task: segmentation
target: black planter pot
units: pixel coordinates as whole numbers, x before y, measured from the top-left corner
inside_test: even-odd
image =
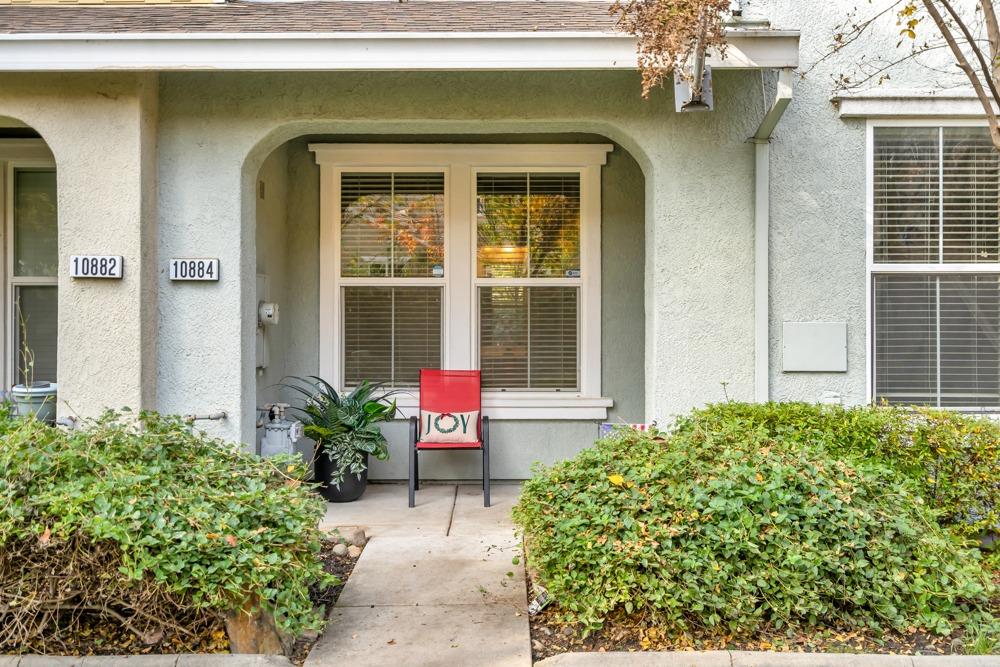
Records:
[[[367,485],[368,461],[368,454],[363,455],[365,468],[359,479],[355,474],[347,473],[339,489],[331,483],[332,476],[337,464],[324,452],[319,450],[314,457],[314,481],[320,484],[319,492],[328,502],[350,502],[359,499],[363,494]]]

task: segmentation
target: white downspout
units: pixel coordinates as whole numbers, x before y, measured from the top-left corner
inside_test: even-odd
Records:
[[[750,141],[755,144],[755,200],[754,223],[754,395],[757,402],[770,401],[769,380],[769,250],[770,206],[770,139],[775,128],[792,99],[793,72],[789,69],[781,69],[779,73],[774,101]]]

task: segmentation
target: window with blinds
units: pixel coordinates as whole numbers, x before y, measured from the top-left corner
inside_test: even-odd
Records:
[[[342,173],[341,182],[341,275],[345,277],[444,277],[444,173],[386,172]]]
[[[874,263],[997,263],[1000,246],[1000,226],[997,219],[998,181],[998,155],[985,127],[877,127],[874,133]]]
[[[873,306],[874,397],[893,403],[929,405],[968,410],[1000,410],[1000,256],[998,157],[986,127],[877,127],[874,131],[872,299]]]
[[[14,382],[57,382],[57,368],[58,303],[57,294],[58,234],[57,218],[56,171],[50,168],[14,168],[12,186],[12,232],[10,256],[12,260],[8,268],[7,279],[12,288],[13,300],[7,315],[13,337],[11,367]]]
[[[541,390],[575,390],[578,386],[578,289],[574,287],[502,287],[479,287],[480,335],[480,365],[484,389]]]
[[[476,215],[479,360],[484,388],[498,390],[575,390],[579,388],[579,357],[578,344],[580,281],[580,173],[541,172],[477,173],[476,178]]]
[[[393,287],[351,286],[343,288],[344,385],[350,387],[357,386],[361,381],[382,382],[391,387],[407,388],[418,386],[420,368],[439,368],[441,361],[442,300],[440,287]]]
[[[578,173],[478,173],[477,178],[477,275],[483,278],[546,277],[578,277],[580,273],[580,177]]]

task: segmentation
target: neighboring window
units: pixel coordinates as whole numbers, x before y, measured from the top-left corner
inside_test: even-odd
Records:
[[[341,327],[343,359],[343,386],[352,388],[364,379],[402,388],[417,386],[419,368],[440,368],[442,337],[442,286],[414,286],[414,280],[429,279],[439,282],[444,275],[444,174],[407,172],[351,172],[341,174],[340,231],[340,281],[343,286]]]
[[[1000,246],[998,156],[985,127],[874,127],[873,132],[873,216],[872,265],[874,380],[874,397],[894,403],[912,403],[971,410],[1000,410]]]
[[[580,259],[580,173],[536,173],[478,173],[477,178],[477,287],[479,294],[479,358],[484,388],[506,390],[576,390],[579,385],[578,324],[581,276]]]

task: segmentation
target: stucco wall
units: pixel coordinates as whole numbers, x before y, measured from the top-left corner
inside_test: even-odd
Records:
[[[284,349],[281,365],[273,363],[265,375],[258,375],[258,405],[274,396],[268,386],[285,374],[302,376],[318,374],[319,308],[319,169],[307,144],[313,141],[339,141],[344,137],[314,136],[294,139],[271,154],[261,168],[259,179],[269,183],[279,178],[275,170],[287,162],[287,226],[279,230],[278,217],[258,203],[257,255],[259,272],[266,272],[272,279],[272,298],[276,284],[295,287],[280,290],[282,322],[272,329],[279,330]],[[635,422],[643,420],[644,332],[643,286],[644,236],[644,179],[638,164],[620,146],[615,148],[602,171],[602,307],[601,328],[605,344],[602,356],[602,393],[616,401],[608,416],[611,421]],[[567,456],[594,442],[596,422],[546,421],[493,422],[494,445],[493,472],[497,478],[521,478],[527,476],[534,460],[551,462]],[[434,142],[502,142],[567,143],[607,141],[600,136],[551,134],[533,135],[409,136],[405,141]],[[421,474],[428,478],[474,478],[480,462],[473,453],[453,453],[426,457]],[[406,478],[406,425],[400,422],[386,427],[392,452],[389,462],[374,462],[371,473],[373,479]],[[399,142],[398,137],[351,136],[351,142]]]
[[[256,390],[258,406],[276,402],[284,395],[279,385],[288,372],[286,358],[290,352],[294,353],[296,348],[290,348],[286,340],[288,333],[297,329],[297,320],[281,308],[286,303],[289,292],[287,287],[289,274],[287,266],[290,232],[286,220],[289,203],[287,195],[288,189],[288,157],[287,144],[274,150],[264,162],[257,177],[256,208],[257,213],[256,246],[256,274],[266,276],[267,294],[256,294],[256,301],[268,300],[279,304],[279,324],[264,327],[264,344],[267,350],[267,366],[256,371]]]
[[[646,177],[645,305],[646,309],[644,396],[647,417],[660,418],[721,396],[721,382],[728,382],[731,397],[751,397],[752,347],[746,343],[752,333],[751,149],[745,142],[761,105],[759,82],[748,73],[720,72],[715,84],[721,107],[713,114],[674,115],[667,93],[645,102],[638,97],[638,76],[620,72],[579,72],[571,73],[381,73],[239,74],[179,73],[162,75],[160,124],[161,220],[178,226],[161,235],[161,253],[169,254],[197,240],[204,254],[221,257],[225,268],[220,284],[192,290],[166,289],[161,296],[161,337],[186,342],[199,324],[196,303],[216,313],[197,349],[161,349],[161,407],[185,412],[196,396],[208,408],[228,410],[233,420],[217,427],[220,433],[246,438],[252,432],[254,396],[232,397],[231,386],[255,386],[242,361],[253,352],[252,326],[240,326],[240,316],[250,322],[254,308],[251,281],[238,282],[236,274],[253,275],[256,207],[252,185],[261,163],[274,147],[297,136],[327,134],[450,135],[584,132],[608,137],[634,156]],[[299,159],[291,159],[290,171],[306,168]]]
[[[60,393],[82,414],[93,414],[106,405],[150,406],[178,414],[224,410],[229,418],[208,428],[225,437],[253,442],[257,385],[254,370],[258,212],[255,183],[265,158],[287,141],[308,135],[499,135],[585,133],[607,137],[635,159],[645,178],[644,204],[630,192],[606,188],[605,196],[645,206],[644,265],[608,249],[604,255],[605,272],[620,269],[644,276],[627,291],[629,313],[644,307],[644,336],[623,343],[622,320],[605,318],[604,345],[644,345],[643,389],[623,402],[643,401],[645,420],[659,419],[724,396],[749,400],[753,387],[753,147],[746,142],[766,110],[770,74],[716,70],[714,112],[676,115],[669,88],[641,101],[635,72],[214,73],[14,75],[0,75],[0,112],[37,128],[52,147],[59,168],[60,254],[104,252],[126,255],[124,282],[71,281],[60,273]],[[771,390],[773,398],[815,400],[825,391],[840,391],[848,402],[865,401],[865,171],[864,122],[838,119],[830,98],[833,79],[860,56],[850,49],[795,80],[795,99],[775,132],[772,157],[771,308]],[[793,374],[781,372],[780,324],[787,320],[846,321],[850,350],[846,374]],[[852,2],[806,3],[790,0],[764,0],[751,6],[781,28],[801,29],[803,64],[816,61]],[[297,191],[316,169],[300,142],[289,150],[287,171],[290,226],[318,216],[316,194]],[[553,453],[591,425],[511,423],[497,428],[508,436]],[[189,255],[220,257],[222,279],[216,284],[170,284],[162,267],[167,257]],[[306,360],[317,334],[301,315],[315,306],[308,291],[287,290],[283,314],[304,324],[284,330],[284,347]],[[942,76],[917,66],[893,71],[892,87],[928,88]],[[605,360],[605,393],[626,395],[636,377]],[[897,29],[890,18],[864,50],[894,55]],[[303,256],[315,242],[306,234],[287,234],[286,258]]]
[[[156,285],[156,138],[158,91],[156,74],[0,74],[0,117],[7,116],[29,125],[41,134],[56,158],[59,219],[59,339],[58,352],[60,415],[96,415],[106,407],[150,408],[155,407],[158,291]],[[69,279],[68,270],[70,254],[123,255],[123,280]]]

